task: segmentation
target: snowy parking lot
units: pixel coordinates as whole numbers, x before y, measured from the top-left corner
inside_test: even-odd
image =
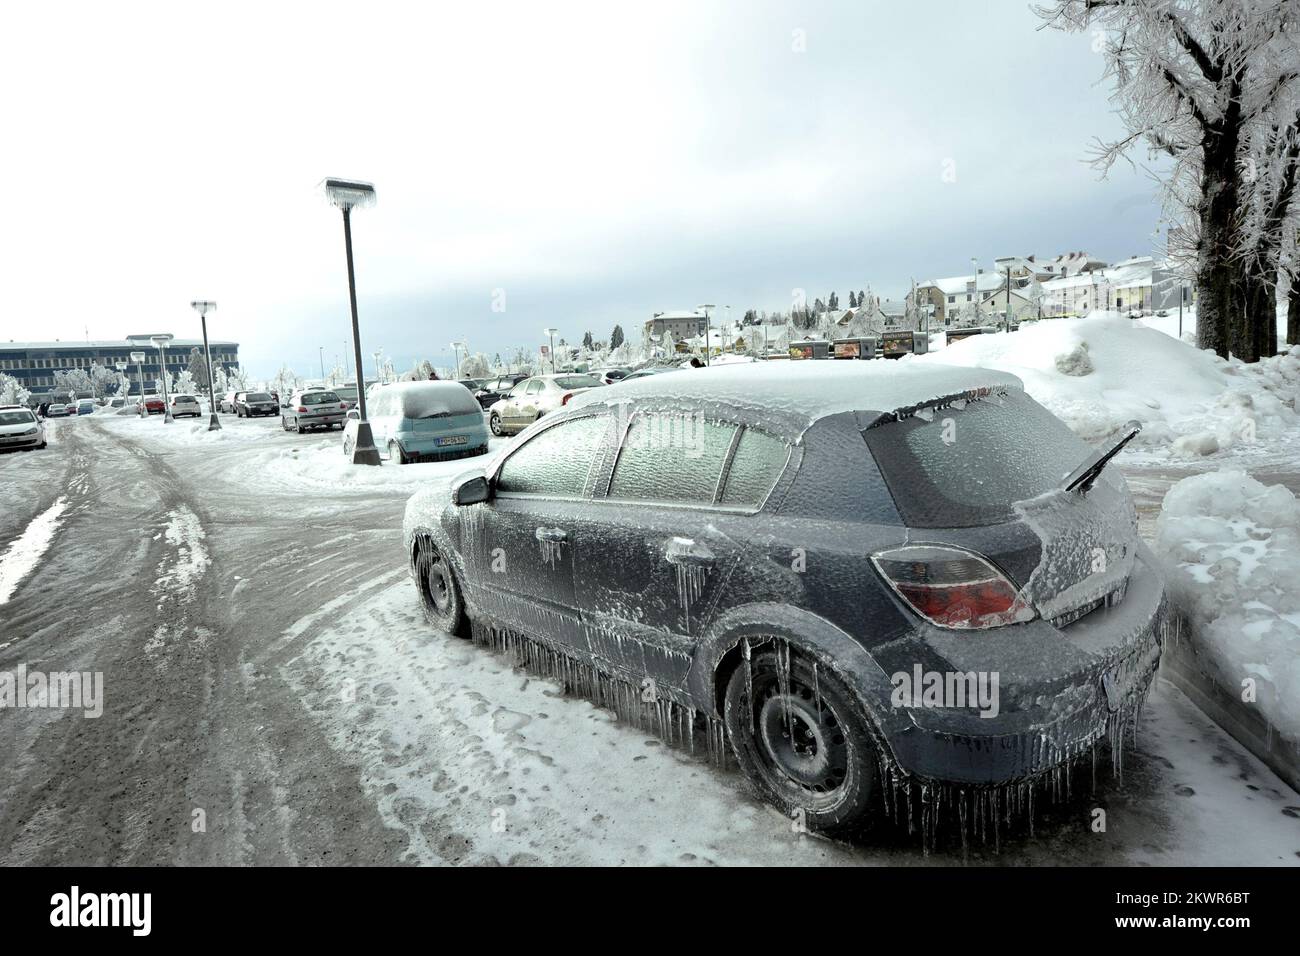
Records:
[[[401,510],[411,492],[469,470],[474,462],[359,468],[346,465],[337,434],[289,435],[273,420],[223,419],[225,428],[96,414],[52,424],[48,451],[0,456],[0,670],[103,673],[103,716],[34,708],[0,710],[0,753],[9,771],[0,789],[0,862],[7,864],[301,863],[523,863],[876,864],[887,863],[1300,865],[1300,797],[1164,680],[1158,680],[1120,780],[1099,772],[1096,789],[1042,810],[1034,831],[1005,835],[999,848],[944,840],[928,855],[903,826],[864,846],[813,837],[747,794],[738,774],[626,725],[496,653],[434,633],[422,618],[401,547]],[[1159,460],[1141,451],[1121,460],[1149,538],[1164,489],[1200,465]],[[1296,487],[1295,462],[1263,457],[1252,466]]]

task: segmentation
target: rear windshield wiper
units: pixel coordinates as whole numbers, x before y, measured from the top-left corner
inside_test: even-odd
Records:
[[[1130,441],[1141,431],[1141,424],[1135,420],[1131,420],[1122,427],[1120,436],[1111,446],[1095,452],[1064,479],[1063,486],[1065,490],[1085,494],[1090,490],[1107,463]]]

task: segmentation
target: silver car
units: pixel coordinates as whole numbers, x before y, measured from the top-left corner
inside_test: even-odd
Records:
[[[489,426],[493,434],[498,436],[517,433],[547,413],[564,407],[575,395],[603,385],[600,379],[586,373],[561,373],[531,377],[516,384],[507,395],[489,408]]]
[[[0,451],[15,449],[45,448],[47,444],[44,425],[30,409],[20,405],[2,405],[0,409]]]
[[[200,403],[194,395],[186,394],[177,394],[170,396],[171,411],[173,418],[186,417],[200,417],[202,413]]]
[[[347,417],[347,404],[333,391],[316,388],[295,393],[281,409],[282,427],[286,430],[296,430],[300,434],[310,428],[325,428],[342,427]]]

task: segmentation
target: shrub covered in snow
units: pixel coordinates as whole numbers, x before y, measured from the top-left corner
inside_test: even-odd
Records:
[[[1223,687],[1239,695],[1243,679],[1254,678],[1262,711],[1289,738],[1300,741],[1300,501],[1282,485],[1267,486],[1239,471],[1221,471],[1183,479],[1167,493],[1157,525],[1155,550],[1165,564],[1170,596],[1191,624],[1193,639],[1221,672]]]

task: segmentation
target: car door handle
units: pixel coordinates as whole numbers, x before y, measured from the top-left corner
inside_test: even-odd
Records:
[[[714,555],[710,549],[690,538],[674,537],[668,541],[665,550],[665,558],[670,564],[698,567],[711,566],[715,561]]]
[[[567,541],[568,536],[566,530],[559,528],[554,528],[538,527],[535,532],[535,536],[538,541],[545,542],[562,542]]]

